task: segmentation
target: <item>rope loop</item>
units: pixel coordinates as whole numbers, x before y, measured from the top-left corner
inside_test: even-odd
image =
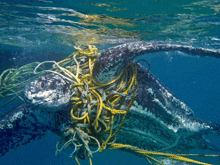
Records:
[[[66,128],[68,130],[64,133],[56,133],[61,136],[63,145],[60,149],[58,147],[60,142],[58,142],[56,154],[68,147],[72,147],[73,151],[70,155],[70,157],[74,157],[78,165],[80,165],[78,158],[83,159],[88,156],[91,165],[93,164],[91,158],[93,153],[101,152],[108,148],[113,149],[118,149],[123,148],[139,154],[145,157],[148,161],[152,160],[158,164],[164,165],[152,156],[162,156],[171,159],[198,164],[209,165],[209,164],[197,161],[177,155],[143,150],[129,145],[119,144],[115,143],[118,132],[126,119],[127,114],[129,113],[130,109],[134,102],[137,88],[137,69],[135,64],[131,63],[124,67],[124,68],[116,78],[105,84],[100,84],[94,81],[92,77],[92,71],[95,60],[98,55],[98,50],[96,47],[89,45],[85,50],[75,46],[75,50],[79,51],[67,58],[73,62],[74,66],[61,67],[62,63],[67,63],[68,59],[57,63],[53,62],[56,67],[60,69],[62,73],[64,73],[67,78],[72,79],[73,84],[71,85],[72,93],[71,103],[73,104],[73,108],[70,111],[70,117],[69,122],[71,126]],[[126,109],[117,109],[123,104],[125,105],[124,101],[126,97],[131,97]],[[90,150],[90,146],[97,147],[97,150],[93,151]],[[85,59],[83,65],[78,59]],[[36,71],[40,65],[34,70]],[[147,62],[150,67],[149,63]]]

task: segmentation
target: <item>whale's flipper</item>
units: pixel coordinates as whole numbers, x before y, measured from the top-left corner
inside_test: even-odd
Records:
[[[49,118],[54,116],[47,114],[36,111],[35,111],[30,107],[26,105],[22,105],[15,110],[2,120],[0,122],[0,156],[2,156],[11,150],[23,145],[29,143],[33,140],[38,139],[45,135],[47,130],[50,129],[53,124],[54,120]],[[44,119],[47,118],[47,120]],[[46,122],[49,121],[51,122]]]

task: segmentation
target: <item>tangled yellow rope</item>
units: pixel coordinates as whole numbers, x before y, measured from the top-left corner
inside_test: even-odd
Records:
[[[109,146],[110,149],[123,149],[121,148],[132,151],[152,160],[158,163],[159,164],[163,165],[164,164],[160,162],[151,156],[150,155],[162,156],[165,157],[176,160],[185,162],[197,164],[204,165],[212,165],[210,164],[201,162],[191,159],[181,156],[177,155],[178,154],[160,153],[162,152],[149,151],[143,150],[136,147],[129,145],[127,145],[114,143]],[[194,156],[200,156],[195,154]],[[189,154],[185,154],[186,156]],[[215,156],[217,156],[216,154]]]
[[[79,54],[74,55],[74,58],[78,56],[86,55],[89,59],[87,65],[80,66],[76,59],[73,60],[76,62],[77,67],[77,71],[76,76],[78,79],[78,83],[72,85],[72,89],[77,90],[78,94],[71,99],[73,104],[75,105],[70,112],[72,118],[71,122],[79,124],[80,123],[86,125],[91,125],[92,129],[88,128],[78,127],[88,135],[88,137],[93,137],[96,141],[99,146],[97,150],[101,152],[107,148],[112,149],[125,149],[143,155],[149,162],[149,159],[159,164],[164,164],[151,156],[160,156],[185,162],[206,165],[210,165],[210,164],[201,162],[181,156],[175,154],[171,154],[151,151],[142,150],[138,148],[128,145],[114,143],[114,140],[112,141],[116,136],[122,125],[124,120],[126,120],[126,116],[129,112],[134,100],[136,88],[136,84],[137,72],[135,67],[133,64],[129,64],[119,75],[117,78],[106,84],[99,84],[93,81],[92,76],[92,70],[95,59],[92,58],[94,53],[97,49],[89,47],[87,51],[78,48]],[[121,97],[128,95],[129,91],[132,96],[129,104],[126,110],[122,110],[115,108],[120,101]],[[114,83],[117,83],[117,89],[115,89],[118,93],[110,96],[107,92],[104,95],[107,95],[106,100],[102,98],[103,93],[100,92],[100,89],[106,89]],[[123,117],[118,125],[116,129],[113,129],[114,125],[114,120],[117,115],[123,115]],[[91,157],[91,152],[89,148],[87,148],[87,155],[89,159],[91,165],[92,164]],[[128,80],[126,73],[128,69],[132,73]],[[87,73],[82,74],[82,69],[87,70]],[[74,156],[76,160],[77,164],[80,164],[75,154]],[[83,98],[81,96],[86,93],[87,97]],[[83,107],[88,110],[83,111],[82,108]],[[90,116],[94,112],[96,116]],[[103,139],[106,134],[107,136],[106,140]],[[79,146],[83,146],[82,142]],[[91,105],[93,101],[95,104]]]
[[[112,149],[125,149],[139,154],[145,157],[148,161],[151,160],[159,164],[164,164],[152,156],[159,156],[185,162],[206,165],[210,165],[210,164],[197,161],[179,155],[143,150],[133,146],[115,143],[118,131],[119,131],[134,101],[137,83],[136,81],[137,77],[137,71],[135,65],[131,63],[123,69],[117,78],[106,84],[100,84],[94,81],[92,77],[92,70],[96,59],[99,55],[97,48],[91,45],[84,49],[76,48],[77,52],[71,55],[65,59],[59,62],[51,61],[47,61],[40,63],[31,64],[28,66],[24,66],[23,69],[13,70],[8,70],[2,73],[0,77],[0,85],[4,85],[7,89],[1,88],[0,95],[5,94],[10,95],[14,94],[18,95],[19,88],[17,88],[21,83],[17,82],[19,74],[16,73],[20,72],[23,75],[27,74],[35,65],[34,74],[40,73],[51,72],[58,74],[72,82],[71,88],[73,93],[72,95],[71,102],[73,106],[69,113],[69,125],[65,127],[62,132],[56,132],[61,138],[56,147],[56,155],[68,147],[73,148],[73,152],[70,154],[70,158],[74,156],[78,165],[80,165],[77,156],[87,156],[90,162],[90,165],[92,165],[92,161],[91,158],[93,153],[101,152],[107,148]],[[132,97],[126,110],[119,109],[122,98],[128,95]],[[52,69],[46,70],[42,65],[46,63],[53,63]],[[90,150],[90,146],[96,146],[98,150],[94,151]],[[11,86],[7,85],[12,82],[16,84]],[[59,125],[66,124],[60,121]],[[116,118],[122,116],[121,120]],[[41,72],[37,72],[40,68]]]

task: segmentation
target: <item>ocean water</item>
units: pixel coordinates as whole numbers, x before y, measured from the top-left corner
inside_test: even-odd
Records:
[[[142,40],[158,40],[167,43],[172,43],[196,46],[211,49],[220,49],[220,0],[187,0],[183,1],[159,0],[136,0],[138,1],[127,0],[121,1],[117,0],[107,1],[74,0],[70,1],[52,0],[9,0],[0,0],[0,7],[0,73],[6,69],[13,67],[17,68],[25,64],[35,61],[55,60],[59,61],[74,51],[74,46],[86,44],[95,44],[101,50],[123,43]],[[144,59],[148,60],[151,66],[151,72],[153,73],[193,110],[196,116],[204,120],[215,122],[220,124],[220,106],[219,102],[220,88],[220,59],[208,57],[201,58],[184,54],[179,52],[165,52],[147,55],[143,55],[136,59]],[[0,165],[22,165],[26,164],[35,165],[61,165],[69,165],[76,164],[74,159],[67,157],[71,151],[66,151],[55,157],[55,148],[56,144],[59,139],[56,135],[49,133],[43,138],[10,152],[0,159]],[[125,165],[147,164],[146,160],[129,153],[114,150],[105,150],[104,152],[95,154],[92,159],[94,165],[109,165],[116,164]],[[196,159],[215,164],[220,164],[219,158],[198,158]],[[220,137],[210,136],[207,138],[215,145],[220,147]],[[191,153],[214,154],[206,151],[195,150]],[[80,164],[89,164],[87,159]]]

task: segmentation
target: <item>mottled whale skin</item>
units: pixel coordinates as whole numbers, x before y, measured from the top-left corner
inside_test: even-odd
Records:
[[[210,122],[206,122],[193,116],[193,111],[187,105],[176,96],[156,77],[139,64],[134,62],[137,67],[137,88],[134,102],[130,111],[123,125],[118,133],[116,142],[133,145],[146,150],[163,151],[175,153],[184,153],[194,148],[208,149],[217,151],[217,149],[208,143],[202,136],[206,134],[211,133],[219,135],[220,131],[219,125]],[[0,122],[0,142],[1,146],[0,155],[2,156],[9,151],[45,135],[46,131],[55,129],[59,113],[65,114],[69,110],[68,106],[70,95],[70,82],[59,75],[53,74],[47,74],[26,85],[25,92],[27,100],[27,104],[19,107]],[[93,77],[96,82],[101,83],[106,83],[114,79],[127,64],[133,61],[135,57],[144,54],[166,51],[180,51],[191,55],[220,57],[220,51],[178,45],[166,44],[159,42],[136,42],[121,45],[107,49],[96,60],[93,71]],[[124,106],[125,110],[131,98],[131,93],[125,99]],[[67,122],[64,117],[63,122]]]

